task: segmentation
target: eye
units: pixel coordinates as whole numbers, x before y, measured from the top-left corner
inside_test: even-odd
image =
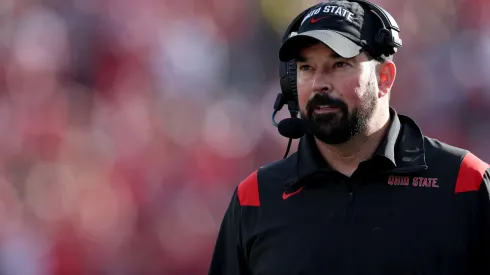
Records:
[[[299,68],[300,71],[306,71],[311,70],[311,66],[309,65],[301,65]]]
[[[340,62],[335,62],[333,66],[333,68],[340,68],[348,66],[349,64],[346,62],[338,61]]]

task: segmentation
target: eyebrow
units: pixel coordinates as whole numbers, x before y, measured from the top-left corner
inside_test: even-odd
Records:
[[[300,54],[293,60],[296,62],[307,62],[308,60],[309,59]],[[344,58],[335,52],[332,52],[329,57],[333,59],[347,59],[345,58]]]

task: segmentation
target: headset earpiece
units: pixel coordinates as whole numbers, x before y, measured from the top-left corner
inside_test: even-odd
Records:
[[[395,47],[391,46],[392,44],[393,46],[393,38],[391,33],[388,29],[384,28],[381,28],[377,33],[375,39],[375,43],[377,44],[376,49],[376,51],[382,55],[386,56],[390,56],[396,53]]]
[[[280,84],[282,92],[284,95],[285,102],[284,100],[283,104],[287,104],[287,101],[293,99],[291,93],[292,95],[292,84],[290,80],[289,74],[290,66],[289,62],[280,62],[279,70],[280,80]]]
[[[291,97],[290,100],[297,104],[295,106],[291,106],[294,108],[292,110],[290,107],[290,111],[296,111],[296,112],[295,116],[299,110],[298,102],[297,81],[297,66],[296,62],[293,61],[287,62],[288,66],[288,75],[290,94]]]
[[[375,42],[380,45],[388,46],[392,46],[393,42],[392,41],[393,39],[390,31],[385,28],[383,28],[378,31],[376,36],[375,38]]]
[[[365,6],[369,10],[378,17],[382,24],[382,28],[377,32],[375,39],[375,43],[377,44],[377,48],[376,52],[378,52],[386,57],[392,55],[396,53],[398,48],[402,46],[402,41],[399,37],[400,30],[397,23],[391,15],[385,10],[376,4],[369,2],[365,0],[349,0],[349,1],[358,3]]]

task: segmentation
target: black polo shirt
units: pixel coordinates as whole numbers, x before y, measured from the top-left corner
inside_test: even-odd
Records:
[[[294,274],[443,274],[490,274],[490,197],[488,191],[490,184],[490,166],[469,152],[424,136],[414,121],[405,116],[399,115],[391,109],[391,124],[386,135],[371,158],[361,163],[350,178],[332,169],[326,162],[316,147],[313,137],[307,135],[301,139],[298,151],[287,158],[258,169],[238,185],[226,213],[221,226],[209,271],[210,275],[225,274],[283,275]]]

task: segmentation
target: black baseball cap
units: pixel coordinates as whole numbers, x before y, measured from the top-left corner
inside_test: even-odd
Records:
[[[284,62],[291,61],[297,57],[301,48],[305,46],[305,42],[312,39],[318,40],[328,46],[339,55],[345,58],[352,58],[368,48],[374,48],[374,41],[377,33],[381,26],[380,19],[376,18],[375,14],[367,10],[357,2],[341,1],[329,1],[310,9],[303,18],[297,34],[293,35],[284,42],[279,51],[279,59]]]

